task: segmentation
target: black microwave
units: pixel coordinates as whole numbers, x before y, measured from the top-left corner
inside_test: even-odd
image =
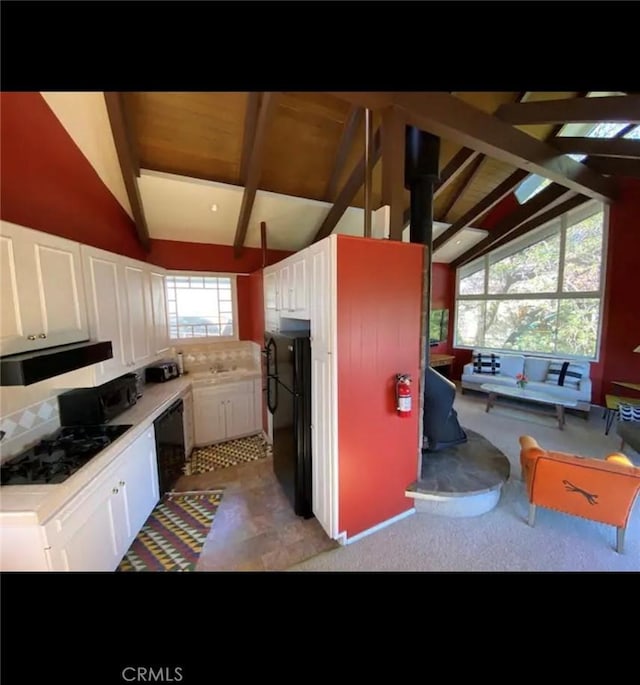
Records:
[[[76,389],[60,394],[58,398],[61,425],[65,426],[76,425],[93,425],[106,423],[136,403],[137,397],[136,375],[131,372],[97,387]]]

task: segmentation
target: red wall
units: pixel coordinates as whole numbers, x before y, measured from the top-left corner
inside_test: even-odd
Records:
[[[611,385],[611,381],[616,380],[640,383],[640,353],[632,352],[640,343],[640,311],[638,277],[640,270],[640,179],[620,179],[618,199],[610,207],[605,296],[603,315],[600,361],[591,365],[593,388],[592,402],[604,405],[604,394],[635,395],[631,391]]]
[[[145,259],[145,253],[137,240],[134,223],[101,179],[39,93],[0,93],[0,166],[2,177],[0,192],[0,216],[4,220],[139,259]]]
[[[397,242],[338,236],[337,283],[339,470],[339,529],[351,537],[412,508],[412,501],[403,496],[407,486],[416,479],[418,464],[418,416],[415,410],[410,418],[398,418],[395,409],[395,373],[410,373],[415,382],[419,375],[423,253],[423,246]]]

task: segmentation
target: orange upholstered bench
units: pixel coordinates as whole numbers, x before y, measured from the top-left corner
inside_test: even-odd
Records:
[[[519,440],[521,448],[520,461],[530,503],[528,523],[533,527],[535,520],[536,505],[611,525],[617,527],[617,540],[616,551],[622,553],[624,545],[624,536],[630,513],[640,488],[640,470],[625,455],[618,453],[609,454],[604,460],[542,449],[531,436],[521,436]]]

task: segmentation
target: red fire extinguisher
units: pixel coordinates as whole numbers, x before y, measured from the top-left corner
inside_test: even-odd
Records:
[[[396,404],[398,416],[406,418],[411,416],[411,407],[412,403],[411,390],[411,378],[409,374],[396,374]]]

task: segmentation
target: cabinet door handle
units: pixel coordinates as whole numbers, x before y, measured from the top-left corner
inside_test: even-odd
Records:
[[[38,337],[42,339],[46,339],[47,337],[46,333],[40,333]]]
[[[119,491],[117,487],[116,489],[115,486],[112,490],[112,492],[115,496],[116,493],[117,495]]]
[[[30,335],[26,337],[28,338],[27,339],[32,341],[35,340],[36,340],[36,335]]]
[[[125,481],[119,481],[119,485],[120,487],[124,487],[125,485]]]

